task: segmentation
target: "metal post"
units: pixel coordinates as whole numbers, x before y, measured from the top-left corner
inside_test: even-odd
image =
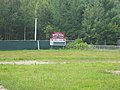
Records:
[[[37,42],[38,50],[40,50],[40,44],[38,39]]]
[[[35,18],[35,33],[34,37],[35,35],[34,39],[36,42],[37,38],[37,18]]]

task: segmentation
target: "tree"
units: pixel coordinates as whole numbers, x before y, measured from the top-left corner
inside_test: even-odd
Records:
[[[118,20],[116,20],[116,18],[120,13],[120,9],[119,11],[120,5],[120,4],[119,0],[101,0],[103,5],[104,11],[105,11],[104,14],[105,12],[104,17],[104,24],[101,30],[102,30],[100,34],[98,34],[102,37],[99,37],[100,41],[99,39],[100,43],[104,44],[104,41],[106,41],[106,44],[116,44],[117,40],[118,36],[119,38],[120,32],[120,28],[118,22],[117,24]]]
[[[93,2],[89,3],[84,12],[84,16],[83,14],[84,17],[82,23],[82,30],[81,35],[84,41],[88,42],[90,45],[92,43],[93,44],[97,43],[98,39],[99,33],[100,28],[98,28],[103,26],[101,26],[102,24],[100,23],[103,23],[104,15],[104,10],[101,3],[99,1],[93,0]]]

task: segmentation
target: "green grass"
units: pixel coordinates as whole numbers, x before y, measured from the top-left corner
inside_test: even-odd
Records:
[[[86,51],[74,50],[37,50],[39,51],[33,50],[25,50],[21,51],[0,51],[0,61],[10,61],[25,60],[38,60],[42,61],[40,60],[45,61],[72,61],[87,60],[120,60],[120,51],[108,51],[104,50],[100,51],[96,50],[89,51],[91,50]]]
[[[42,50],[38,51],[32,50],[30,51],[26,50],[24,51],[0,51],[0,61],[11,61],[26,60],[30,60],[49,61],[66,61],[70,62],[66,64],[59,64],[39,65],[0,65],[0,83],[10,90],[120,90],[120,75],[114,75],[110,73],[106,72],[106,70],[120,70],[120,63],[112,63],[107,61],[120,61],[120,51],[96,51],[98,50],[90,51],[68,50]]]

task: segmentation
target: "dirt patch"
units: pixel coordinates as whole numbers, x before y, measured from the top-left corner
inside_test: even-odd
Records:
[[[12,65],[29,65],[42,64],[66,64],[66,62],[48,62],[36,61],[18,61],[14,62],[10,61],[12,62],[0,62],[0,64],[7,65],[7,64]]]
[[[8,90],[5,88],[3,88],[5,87],[0,84],[0,90]]]
[[[113,71],[106,71],[106,72],[117,75],[120,75],[120,70],[117,70]]]

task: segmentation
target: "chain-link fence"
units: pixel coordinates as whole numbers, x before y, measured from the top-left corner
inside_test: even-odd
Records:
[[[102,49],[115,50],[120,50],[120,46],[112,45],[90,45],[88,46],[92,49]]]

